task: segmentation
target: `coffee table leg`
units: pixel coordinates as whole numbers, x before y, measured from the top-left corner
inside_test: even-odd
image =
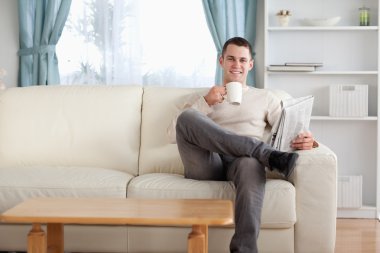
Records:
[[[47,225],[47,253],[64,253],[64,233],[63,224],[55,223],[50,223],[48,224]]]
[[[47,241],[45,232],[41,229],[41,224],[32,224],[32,228],[28,235],[28,248],[27,252],[30,253],[46,253],[47,245]]]
[[[208,226],[206,225],[202,226],[201,225],[201,230],[202,232],[205,236],[205,253],[208,253]]]
[[[208,235],[208,231],[207,225],[192,225],[192,230],[188,237],[188,253],[207,253],[206,243],[206,239]]]

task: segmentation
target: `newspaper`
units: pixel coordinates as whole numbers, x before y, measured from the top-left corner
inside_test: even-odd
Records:
[[[314,98],[313,96],[305,96],[305,97],[286,99],[281,102],[282,108],[282,112],[280,118],[277,122],[272,129],[272,134],[271,145],[277,149],[283,151],[291,151],[292,149],[290,145],[293,139],[300,133],[309,130],[309,126]]]

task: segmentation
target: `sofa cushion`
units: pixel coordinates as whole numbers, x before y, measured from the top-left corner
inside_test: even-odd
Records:
[[[183,174],[183,167],[176,144],[170,144],[166,131],[173,118],[182,106],[186,97],[194,92],[198,92],[202,94],[210,88],[174,88],[149,86],[144,88],[142,114],[141,139],[141,143],[139,163],[139,175],[157,172]]]
[[[126,198],[126,190],[128,182],[134,177],[132,175],[121,171],[107,169],[90,167],[43,167],[13,168],[0,168],[0,213],[1,213],[26,199],[34,197],[105,197]]]
[[[132,179],[128,186],[127,198],[184,198],[188,199],[195,198],[226,199],[234,200],[235,196],[235,189],[232,182],[224,181],[203,181],[186,179],[181,175],[162,173],[150,173]],[[295,198],[295,190],[292,184],[284,180],[276,180],[268,179],[266,185],[264,203],[262,215],[262,228],[290,228],[296,223]]]
[[[22,88],[12,88],[0,93],[0,166],[12,168],[26,166],[75,166],[108,168],[124,171],[136,176],[138,169],[138,157],[140,142],[142,87],[121,86],[34,86]]]

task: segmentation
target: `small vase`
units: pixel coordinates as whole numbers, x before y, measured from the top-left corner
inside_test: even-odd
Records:
[[[278,17],[278,21],[279,25],[284,27],[288,26],[289,22],[289,16],[284,16],[278,15],[280,16],[276,16]]]

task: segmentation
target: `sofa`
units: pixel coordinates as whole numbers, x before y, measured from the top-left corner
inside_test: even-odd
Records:
[[[112,86],[39,86],[20,88],[10,88],[0,93],[0,209],[1,213],[28,198],[39,197],[77,197],[138,198],[182,198],[229,199],[233,201],[235,196],[234,185],[226,181],[200,181],[183,178],[183,167],[175,144],[170,144],[166,134],[166,129],[184,97],[193,92],[204,93],[208,88],[182,88],[116,85]],[[260,235],[258,240],[260,253],[333,253],[335,244],[336,216],[337,157],[329,148],[320,143],[318,148],[306,151],[297,151],[300,155],[294,172],[289,181],[274,173],[267,173],[267,179]],[[154,253],[186,252],[189,227],[168,227],[77,225],[65,225],[65,252],[103,252]],[[25,251],[30,224],[2,224],[0,226],[0,251]],[[209,253],[229,253],[229,243],[234,231],[233,226],[209,227]],[[272,91],[279,96],[284,93]]]

